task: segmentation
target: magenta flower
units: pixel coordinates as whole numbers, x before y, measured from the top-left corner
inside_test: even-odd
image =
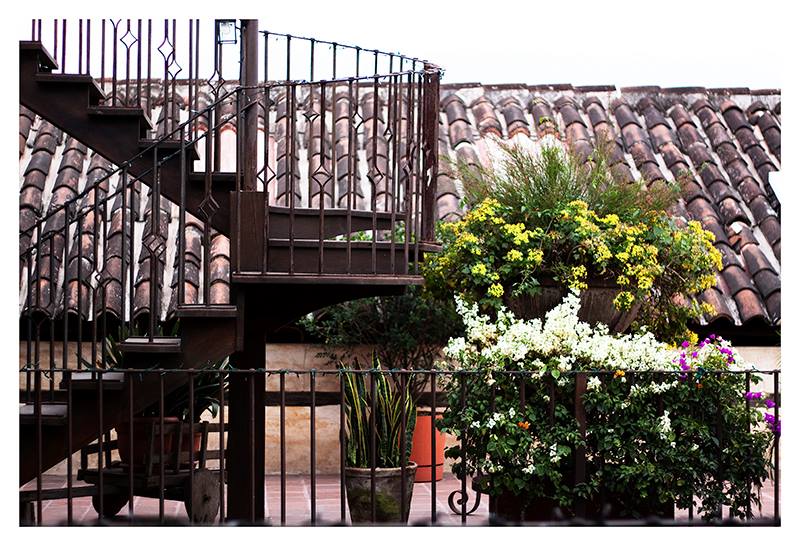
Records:
[[[745,397],[746,399],[751,401],[756,399],[760,399],[762,398],[762,394],[761,392],[757,392],[747,391],[749,392],[745,393]]]
[[[770,409],[774,408],[776,404],[775,403],[772,399],[766,399],[765,402],[766,407],[769,409]]]
[[[683,348],[687,348],[690,345],[688,341],[683,341],[681,345]]]

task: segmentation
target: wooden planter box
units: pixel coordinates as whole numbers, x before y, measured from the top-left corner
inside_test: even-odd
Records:
[[[617,295],[622,291],[612,280],[600,279],[595,279],[588,282],[589,288],[580,293],[581,306],[578,315],[581,320],[591,324],[602,323],[608,325],[611,331],[617,333],[625,332],[638,315],[641,305],[637,301],[630,310],[622,311],[615,308],[613,302]],[[508,307],[517,317],[527,319],[544,319],[546,313],[562,302],[563,298],[569,293],[569,289],[563,285],[555,283],[552,279],[542,279],[539,294],[533,295],[506,298],[505,302]]]

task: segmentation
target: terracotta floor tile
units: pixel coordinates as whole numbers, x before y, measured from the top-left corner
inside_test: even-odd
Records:
[[[310,478],[306,476],[286,476],[285,514],[287,525],[307,525],[310,521],[311,512],[310,499]],[[316,511],[318,524],[339,523],[341,505],[339,475],[319,475],[316,484]],[[460,514],[453,514],[448,507],[447,499],[452,491],[460,489],[460,482],[448,475],[436,484],[436,495],[437,525],[462,525]],[[429,482],[415,484],[409,518],[409,524],[430,524],[431,488]],[[279,526],[281,513],[280,480],[279,476],[268,476],[265,481],[265,512],[271,524]],[[67,509],[66,498],[42,502],[43,525],[57,525],[66,523]],[[89,498],[81,497],[72,500],[74,522],[91,525],[97,523],[97,517]],[[147,520],[156,525],[159,513],[159,500],[135,496],[134,515]],[[189,523],[182,501],[164,500],[164,517],[171,523]],[[771,517],[774,505],[772,485],[768,484],[761,492],[762,510],[755,509],[755,516]],[[467,515],[467,525],[485,525],[488,521],[488,503],[485,496],[475,513]],[[43,487],[54,488],[65,487],[66,477],[46,476],[42,479]],[[124,523],[129,514],[127,504],[114,521],[118,523]],[[676,519],[688,519],[688,511],[676,511]],[[25,489],[35,488],[35,483],[26,485]],[[345,514],[349,523],[349,513]],[[470,497],[470,507],[473,501]]]

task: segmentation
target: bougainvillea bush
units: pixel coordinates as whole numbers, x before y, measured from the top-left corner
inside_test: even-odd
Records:
[[[715,274],[721,267],[721,255],[713,245],[714,237],[695,221],[686,222],[666,212],[669,193],[618,179],[601,154],[584,168],[569,153],[553,147],[544,147],[537,160],[516,148],[506,148],[506,157],[500,174],[483,170],[478,178],[462,168],[471,208],[461,221],[442,225],[439,232],[444,245],[442,253],[427,255],[424,271],[428,287],[439,294],[458,294],[481,307],[483,311],[494,312],[511,298],[536,293],[543,279],[551,279],[568,288],[584,289],[595,280],[611,281],[621,289],[613,303],[621,311],[641,303],[639,325],[646,325],[662,339],[675,342],[690,336],[685,324],[708,310],[690,297],[715,284]]]
[[[542,320],[518,320],[501,306],[494,319],[480,312],[476,304],[457,303],[466,323],[466,336],[452,339],[445,350],[454,379],[447,392],[449,408],[439,426],[461,441],[446,454],[459,460],[452,468],[457,475],[481,476],[482,488],[491,495],[518,495],[521,505],[546,498],[570,514],[579,498],[595,506],[601,499],[615,505],[619,516],[638,517],[656,513],[664,505],[686,508],[694,502],[696,513],[707,519],[715,517],[723,505],[732,507],[737,517],[744,517],[751,502],[759,506],[759,489],[770,471],[769,448],[781,428],[771,412],[774,405],[761,391],[746,391],[745,373],[739,354],[724,340],[710,338],[693,345],[686,341],[676,350],[645,331],[613,336],[604,325],[591,326],[578,320],[579,296],[572,292]],[[580,401],[586,416],[586,434],[581,434],[576,414],[576,381],[586,382]],[[577,484],[574,475],[576,448],[586,452],[586,478]]]

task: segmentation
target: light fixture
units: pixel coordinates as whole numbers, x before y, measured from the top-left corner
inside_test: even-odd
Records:
[[[236,19],[215,19],[215,28],[216,40],[218,44],[233,44],[237,43],[237,34]]]

